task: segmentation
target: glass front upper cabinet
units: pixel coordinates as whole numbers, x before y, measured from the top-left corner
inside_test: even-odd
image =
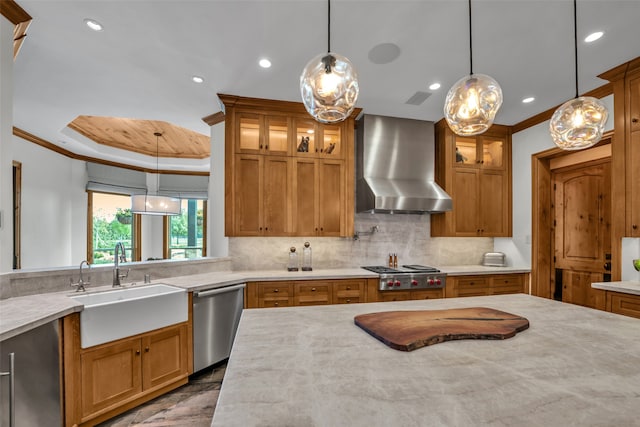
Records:
[[[471,137],[463,137],[455,136],[455,167],[477,167],[489,169],[504,169],[504,154],[505,140],[501,138],[494,138],[485,136]]]
[[[304,155],[314,156],[319,150],[316,140],[318,129],[317,123],[313,120],[300,119],[296,119],[294,124],[295,136],[295,144],[294,151],[297,156],[306,156]]]
[[[268,154],[287,155],[289,151],[289,120],[287,117],[267,116],[263,116],[256,114],[239,114],[237,122],[238,126],[237,131],[239,135],[237,150],[242,153]]]

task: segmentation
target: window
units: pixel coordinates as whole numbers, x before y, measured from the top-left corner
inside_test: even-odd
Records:
[[[120,241],[124,244],[126,255],[128,261],[140,261],[140,222],[139,215],[133,215],[130,210],[131,202],[130,196],[89,191],[88,196],[89,211],[88,220],[88,247],[87,260],[92,264],[109,264],[114,263],[114,251],[116,243]]]
[[[191,199],[183,199],[181,202],[181,215],[172,216],[166,217],[164,238],[165,242],[165,250],[164,257],[170,259],[185,259],[198,258],[206,256],[206,228],[207,204],[205,200]]]

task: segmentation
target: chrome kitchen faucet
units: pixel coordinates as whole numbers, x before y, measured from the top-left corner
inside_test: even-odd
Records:
[[[120,240],[115,246],[114,253],[114,261],[113,280],[112,287],[121,287],[121,279],[128,277],[129,271],[128,268],[125,274],[120,274],[119,262],[127,262],[125,249],[123,244]]]

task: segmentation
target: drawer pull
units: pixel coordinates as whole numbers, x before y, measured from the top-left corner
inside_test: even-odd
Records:
[[[351,290],[351,287],[349,286],[348,285],[346,289],[348,290]]]
[[[346,303],[350,303],[351,301],[352,300],[348,299],[347,298]]]
[[[311,289],[312,292],[315,292],[316,290],[315,286],[314,288]]]
[[[280,303],[276,302],[275,301],[274,306],[279,306],[279,304]]]
[[[141,353],[139,349],[136,350],[136,355],[140,355],[140,353]]]
[[[275,288],[277,289],[273,289],[275,290],[272,292],[277,293],[279,292],[279,289]]]

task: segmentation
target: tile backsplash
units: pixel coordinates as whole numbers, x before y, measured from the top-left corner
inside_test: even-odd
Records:
[[[355,232],[370,232],[373,226],[377,226],[379,230],[369,235],[361,235],[358,239],[330,237],[238,237],[229,239],[229,252],[234,270],[278,270],[287,268],[289,247],[297,247],[299,262],[304,241],[310,241],[314,268],[331,268],[354,267],[369,265],[386,265],[389,253],[397,253],[399,264],[419,264],[436,266],[480,264],[483,253],[493,251],[493,238],[430,238],[430,215],[376,214],[361,213],[355,216]]]

